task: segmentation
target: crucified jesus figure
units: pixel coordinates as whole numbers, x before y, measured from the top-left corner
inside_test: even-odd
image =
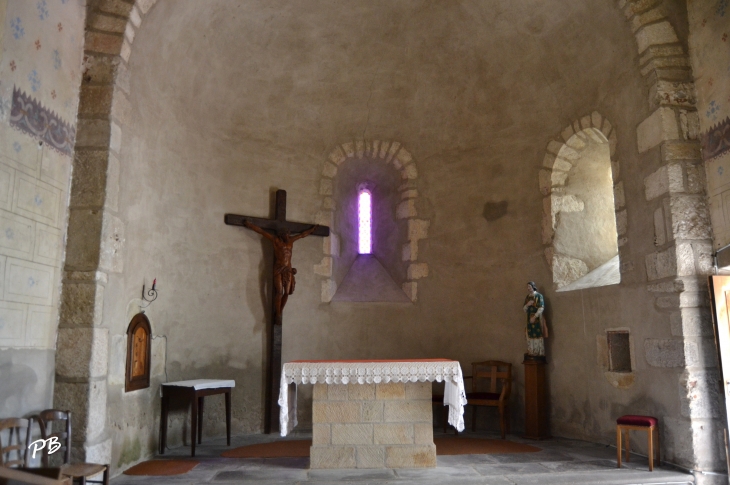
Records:
[[[289,295],[293,293],[295,288],[295,275],[298,271],[291,266],[291,260],[293,244],[296,241],[312,234],[319,226],[315,225],[309,229],[293,236],[290,233],[287,229],[278,229],[275,236],[271,234],[260,227],[255,225],[247,220],[243,220],[243,226],[260,234],[272,242],[274,249],[274,301],[275,321],[280,325],[282,321],[281,316]]]

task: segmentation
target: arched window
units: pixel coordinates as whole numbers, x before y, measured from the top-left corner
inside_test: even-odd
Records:
[[[359,254],[372,254],[372,194],[366,189],[360,189],[358,197],[358,234]]]
[[[553,249],[553,279],[557,291],[567,291],[616,284],[620,283],[620,265],[618,253],[616,212],[609,140],[597,128],[587,128],[572,135],[557,153],[551,175],[550,210],[551,223],[554,234],[551,241]]]
[[[338,208],[334,215],[334,231],[341,239],[340,252],[332,261],[333,278],[337,283],[337,289],[331,301],[336,302],[391,302],[408,303],[412,302],[401,286],[408,279],[407,267],[402,258],[402,249],[407,231],[407,219],[398,217],[398,206],[403,199],[398,189],[402,184],[402,179],[397,172],[385,164],[375,164],[367,156],[340,165],[333,196]]]

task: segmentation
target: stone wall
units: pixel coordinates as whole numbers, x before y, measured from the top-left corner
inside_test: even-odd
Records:
[[[648,10],[647,2],[626,2],[625,11],[632,22],[641,26],[636,31],[637,45],[646,65],[642,72],[650,86],[650,105],[653,112],[637,126],[637,147],[639,152],[658,161],[660,165],[643,179],[645,198],[653,214],[655,250],[646,255],[647,290],[654,296],[654,304],[669,324],[672,337],[666,338],[666,332],[659,332],[644,341],[645,358],[650,367],[679,370],[677,380],[680,403],[679,415],[664,417],[666,434],[675,439],[675,453],[682,457],[679,463],[694,470],[711,472],[696,475],[698,483],[721,483],[725,477],[713,473],[725,473],[723,431],[725,424],[725,414],[722,406],[718,362],[708,309],[707,275],[712,272],[712,235],[700,149],[700,118],[695,93],[695,78],[691,69],[685,40],[678,35],[686,21],[682,10],[670,11],[671,3],[657,4]],[[664,18],[673,18],[677,28]]]
[[[432,403],[431,383],[393,383],[336,385],[314,384],[312,411],[313,417],[313,445],[311,449],[311,468],[404,468],[436,466],[436,450],[433,442]]]
[[[707,264],[709,237],[697,138],[697,115],[686,47],[686,11],[681,3],[653,0],[608,2],[552,2],[548,5],[508,2],[499,16],[479,4],[435,4],[426,11],[407,1],[379,10],[366,2],[340,7],[282,8],[263,1],[232,6],[224,2],[191,3],[103,1],[91,3],[86,42],[89,104],[81,112],[78,150],[96,158],[77,157],[79,196],[94,196],[72,207],[64,301],[74,302],[68,326],[108,328],[113,342],[123,335],[143,282],[158,277],[160,297],[148,310],[155,334],[167,336],[162,370],[170,380],[210,377],[237,379],[233,415],[235,432],[259,431],[262,423],[262,343],[268,307],[271,249],[254,233],[222,224],[224,212],[271,217],[271,196],[277,187],[289,191],[289,219],[309,222],[328,206],[322,180],[333,179],[332,150],[363,149],[376,140],[398,140],[418,164],[418,200],[402,208],[418,241],[418,261],[428,261],[428,271],[415,271],[409,281],[419,280],[415,305],[328,304],[321,242],[311,237],[297,243],[294,254],[298,285],[284,312],[284,359],[454,357],[464,365],[489,358],[519,363],[524,352],[522,304],[526,280],[547,284],[551,277],[541,241],[542,198],[536,188],[546,145],[571,122],[595,111],[611,121],[626,210],[620,222],[621,285],[558,294],[547,289],[552,434],[614,443],[616,417],[624,413],[658,415],[662,424],[663,457],[688,468],[721,472],[712,356],[702,283]],[[79,449],[107,446],[117,471],[144,456],[156,439],[157,400],[152,389],[129,395],[109,393],[118,354],[94,376],[79,375],[73,385],[90,397],[80,406],[103,411],[101,396],[118,420],[99,435],[80,437]],[[630,329],[633,346],[631,380],[619,383],[607,377],[595,338],[614,328]],[[523,377],[517,366],[513,398],[513,429],[521,428]],[[206,429],[221,434],[222,407],[206,413]],[[92,356],[101,331],[88,331],[86,355]],[[171,426],[171,438],[185,433],[181,412]],[[303,402],[300,421],[305,428],[310,418]]]
[[[53,406],[52,396],[61,273],[67,223],[70,182],[81,72],[84,16],[83,4],[77,1],[39,1],[7,0],[0,2],[0,193],[0,383],[0,418],[22,416]]]
[[[695,122],[690,126],[693,131],[699,131],[704,169],[694,161],[687,173],[686,185],[688,189],[702,184],[706,176],[706,188],[701,200],[693,204],[680,204],[674,201],[675,212],[683,212],[686,222],[672,221],[675,231],[685,234],[692,234],[693,242],[677,245],[677,271],[680,275],[694,267],[699,274],[709,274],[713,263],[710,254],[730,243],[730,206],[726,205],[730,196],[728,174],[730,167],[730,72],[727,67],[730,63],[729,35],[730,7],[727,1],[707,2],[689,0],[687,4],[689,29],[689,50],[696,94],[691,92],[689,96],[696,96],[699,126]],[[717,354],[713,351],[714,336],[706,304],[707,292],[702,280],[694,299],[691,292],[679,300],[682,318],[674,317],[675,326],[681,323],[684,334],[695,338],[685,339],[684,357],[688,370],[686,378],[688,402],[682,414],[690,417],[695,434],[694,443],[698,461],[704,465],[708,456],[722,455],[723,430],[727,432],[726,398],[723,389]],[[707,221],[706,209],[701,206],[706,203],[709,207],[711,230]],[[680,131],[685,130],[686,121],[680,116]],[[666,179],[670,184],[678,177],[667,174]],[[697,431],[710,429],[714,437]],[[699,158],[693,146],[693,160]]]
[[[327,203],[326,181],[335,179],[334,168],[381,142],[374,163],[391,164],[404,146],[408,155],[399,170],[418,164],[415,210],[404,209],[418,245],[417,262],[428,262],[428,277],[419,278],[416,305],[322,303],[323,271],[322,241],[312,237],[296,242],[293,264],[298,268],[296,293],[289,299],[284,318],[284,360],[303,358],[370,358],[453,357],[465,364],[491,358],[519,363],[524,352],[522,303],[526,280],[549,281],[550,269],[542,255],[540,232],[542,199],[534,186],[542,161],[541,148],[568,123],[596,110],[611,120],[617,133],[616,158],[629,161],[636,159],[635,128],[647,114],[645,91],[631,28],[616,7],[596,2],[590,15],[569,2],[532,11],[514,4],[507,17],[548,44],[548,52],[557,52],[573,41],[566,36],[576,21],[588,39],[581,54],[612,52],[590,71],[570,60],[558,61],[536,50],[521,58],[522,76],[510,75],[513,55],[499,48],[508,38],[491,36],[502,20],[467,20],[460,9],[440,7],[415,24],[408,23],[412,6],[393,7],[386,22],[377,10],[319,9],[302,16],[277,11],[274,31],[283,32],[300,22],[320,26],[265,44],[259,37],[244,34],[259,29],[252,19],[271,8],[262,3],[249,4],[242,26],[218,28],[203,45],[188,32],[229,25],[222,2],[202,13],[193,6],[159,2],[146,14],[129,58],[131,122],[122,126],[119,208],[125,227],[124,272],[110,276],[105,296],[105,319],[115,335],[124,332],[129,301],[137,297],[140,282],[157,276],[161,296],[147,311],[155,323],[154,332],[168,335],[168,378],[235,377],[234,428],[239,432],[261,429],[261,340],[267,312],[270,249],[257,234],[221,223],[225,212],[270,217],[272,190],[287,189],[290,220],[312,222]],[[590,394],[614,401],[637,401],[648,393],[642,382],[629,389],[616,389],[603,378],[603,369],[595,365],[596,379],[574,373],[595,359],[595,335],[621,318],[619,309],[604,308],[605,317],[584,322],[581,304],[546,291],[556,343],[553,369],[558,387],[566,380],[584,401]],[[616,294],[607,290],[586,295],[586,308],[607,297],[626,308],[634,307],[636,286],[645,285],[642,247],[630,247],[624,255],[626,284]],[[594,403],[596,428],[562,428],[572,436],[613,441],[613,412]],[[189,66],[245,51],[249,53],[238,74],[223,69],[203,82]],[[643,213],[642,163],[622,163],[627,202]],[[369,26],[346,44],[381,54],[356,65],[353,52],[323,39],[351,37],[354,24]],[[514,390],[514,430],[521,427],[522,374],[518,370]],[[629,240],[654,242],[645,224],[628,222]],[[223,112],[219,104],[221,93],[231,93],[230,75],[237,79],[236,85],[258,95],[231,94]],[[432,56],[446,46],[463,44],[471,54]],[[417,37],[420,54],[401,58],[397,45],[410,44]],[[556,393],[555,407],[583,410],[564,393]],[[660,392],[656,399],[673,398],[670,413],[680,413],[675,389]],[[302,402],[300,421],[305,428],[312,422],[308,404]],[[213,410],[206,423],[214,433],[222,421]],[[182,417],[171,426],[171,436],[183,435]],[[515,132],[502,131],[503,120],[516,120]],[[549,73],[550,83],[531,83],[537,74]],[[440,26],[449,42],[434,36],[434,26]],[[479,79],[464,89],[455,79]],[[124,401],[114,399],[109,408],[121,409]],[[672,375],[657,378],[668,389]],[[518,19],[521,14],[535,21],[528,26]],[[565,355],[582,355],[576,366]],[[438,62],[434,65],[418,61],[420,55]],[[391,142],[381,158],[383,140]],[[375,40],[394,37],[386,46]],[[327,34],[310,34],[326,26]],[[649,404],[633,411],[650,412]],[[587,390],[575,390],[577,379]],[[390,157],[394,139],[400,144]],[[609,37],[595,38],[596,29]],[[552,93],[564,93],[558,103]],[[479,427],[497,426],[485,420]],[[618,92],[604,86],[622,86]]]
[[[688,2],[689,24],[690,29],[689,48],[695,80],[699,125],[701,131],[702,151],[707,178],[710,212],[714,234],[713,242],[714,248],[718,249],[730,243],[730,178],[730,98],[730,73],[727,69],[730,59],[728,22],[730,18],[730,8],[725,1],[707,2],[693,0]]]

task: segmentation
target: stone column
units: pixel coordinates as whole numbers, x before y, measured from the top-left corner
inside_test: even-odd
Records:
[[[74,460],[108,464],[111,459],[111,438],[107,426],[106,405],[109,343],[108,330],[102,326],[104,289],[109,274],[123,271],[121,253],[124,243],[124,225],[116,215],[119,186],[119,155],[122,139],[122,127],[127,123],[130,112],[128,62],[135,33],[142,20],[142,16],[154,4],[153,0],[135,2],[122,0],[88,0],[87,7],[84,60],[71,194],[69,206],[69,223],[63,281],[56,361],[56,382],[54,392],[54,407],[72,411],[72,452]]]
[[[707,291],[707,275],[712,272],[710,219],[706,199],[706,183],[698,139],[699,123],[693,74],[685,46],[667,16],[668,11],[677,10],[676,6],[662,0],[617,0],[636,36],[641,73],[647,82],[651,113],[637,128],[638,150],[645,160],[659,160],[659,168],[644,179],[646,201],[654,214],[654,243],[657,250],[645,256],[648,290],[655,294],[655,307],[665,314],[672,338],[645,339],[644,346],[646,361],[651,366],[678,369],[678,389],[681,411],[680,416],[664,417],[662,430],[679,464],[695,471],[697,485],[727,483],[727,476],[702,471],[725,473],[725,459],[723,433],[726,423]]]
[[[645,339],[644,348],[647,363],[653,367],[678,368],[678,389],[681,411],[680,416],[664,417],[663,431],[681,465],[697,471],[723,472],[716,469],[725,463],[722,431],[725,426],[725,415],[722,405],[722,393],[709,307],[707,277],[712,271],[712,238],[708,206],[706,202],[706,185],[698,138],[699,126],[692,75],[686,55],[668,21],[664,20],[640,28],[636,33],[646,66],[642,71],[650,81],[650,106],[654,110],[637,128],[638,153],[654,153],[660,162],[659,168],[644,179],[645,197],[654,215],[654,242],[656,250],[645,257],[649,291],[655,294],[655,307],[666,315],[672,338]],[[717,483],[717,475],[697,474],[697,483]],[[635,20],[643,14],[638,12]]]
[[[646,130],[651,129],[665,137],[656,145],[661,145],[662,166],[645,179],[645,195],[654,207],[654,230],[656,251],[646,256],[646,269],[649,282],[648,290],[655,294],[655,306],[666,315],[673,339],[646,339],[644,346],[647,361],[650,366],[683,369],[678,378],[681,416],[665,419],[664,429],[672,440],[675,455],[688,462],[682,464],[695,470],[718,472],[714,469],[725,462],[722,431],[725,427],[725,415],[722,405],[722,390],[709,305],[707,277],[712,271],[712,246],[709,213],[705,196],[704,170],[701,164],[698,141],[683,138],[679,125],[681,110],[661,107],[639,126],[639,144],[647,142]],[[714,483],[713,475],[702,475],[701,483]]]
[[[656,251],[647,255],[645,260],[649,290],[655,294],[655,305],[667,318],[673,338],[646,339],[644,346],[647,361],[650,366],[683,369],[678,378],[681,416],[664,418],[664,430],[682,464],[694,470],[718,472],[715,468],[724,462],[724,446],[722,432],[725,426],[725,415],[722,405],[722,393],[711,319],[706,277],[712,272],[712,247],[709,211],[706,203],[704,174],[697,137],[697,112],[686,106],[660,103],[659,107],[637,128],[640,153],[655,150],[660,154],[661,166],[644,180],[646,198],[654,212],[654,239]],[[714,483],[713,475],[697,475],[703,483]],[[676,99],[676,93],[666,99]]]

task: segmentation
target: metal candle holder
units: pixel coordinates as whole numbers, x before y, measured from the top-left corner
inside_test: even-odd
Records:
[[[146,287],[143,282],[142,296],[141,300],[148,302],[143,308],[147,308],[151,303],[157,299],[158,295],[156,288],[156,279],[155,279],[150,289],[146,291]]]

